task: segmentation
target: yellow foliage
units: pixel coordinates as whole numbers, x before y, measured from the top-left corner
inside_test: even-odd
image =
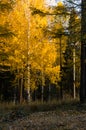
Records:
[[[9,16],[7,20],[8,21],[10,22],[11,28],[15,34],[15,36],[8,41],[7,45],[4,49],[6,53],[7,55],[8,53],[8,61],[6,61],[7,64],[9,62],[10,65],[13,70],[20,69],[20,71],[22,67],[24,75],[26,76],[27,63],[29,62],[30,65],[32,70],[30,71],[34,71],[38,70],[41,72],[43,72],[44,76],[48,76],[49,80],[50,78],[51,83],[58,83],[56,82],[60,80],[59,72],[60,74],[59,60],[58,62],[57,60],[58,64],[57,66],[56,61],[59,57],[59,38],[56,39],[58,40],[51,40],[54,41],[58,44],[53,43],[49,43],[49,39],[45,37],[44,36],[43,32],[43,28],[47,26],[48,24],[48,17],[42,17],[38,15],[32,16],[30,10],[30,9],[27,8],[27,3],[24,1],[17,0],[16,6],[15,6],[13,11],[9,14]],[[36,8],[46,10],[46,8],[44,5],[44,0],[40,0],[40,3],[39,0],[30,0],[29,2],[29,6],[38,7]],[[36,87],[36,73],[35,76],[31,73],[31,85],[32,89],[35,89]],[[59,22],[55,25],[55,29],[63,28],[62,27],[62,26]],[[62,36],[62,43],[64,46],[62,49],[63,50],[65,49],[65,37]],[[5,21],[5,18],[6,17],[2,16],[3,22],[2,21],[3,25]],[[26,9],[27,11],[29,10],[29,12],[26,14]],[[28,19],[27,16],[25,16],[28,15]],[[52,19],[51,20],[52,22]]]
[[[59,65],[55,67],[46,68],[46,73],[49,77],[51,82],[54,83],[56,83],[57,85],[57,83],[60,79],[60,66]]]
[[[57,6],[62,7],[64,7],[64,5],[62,1],[59,1],[57,5]]]

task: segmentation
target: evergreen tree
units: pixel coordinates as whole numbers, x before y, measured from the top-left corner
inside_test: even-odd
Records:
[[[80,43],[79,45],[80,39],[80,19],[79,19],[77,14],[74,8],[72,8],[70,14],[69,22],[68,33],[68,37],[67,46],[64,56],[65,60],[63,68],[62,83],[63,81],[64,90],[73,96],[73,94],[75,99],[76,92],[75,94],[76,87],[75,89],[76,85],[76,82],[79,82],[77,76],[77,72],[79,76],[81,74],[77,71],[76,72],[74,71],[79,69],[76,68],[80,68],[80,63],[79,65],[80,59]],[[77,61],[75,64],[74,61],[75,63],[74,59],[75,61],[77,56]],[[76,57],[75,55],[74,53],[76,53]]]
[[[82,18],[81,19],[81,79],[80,94],[80,101],[86,103],[86,0],[82,0],[81,7],[82,8],[81,13]]]

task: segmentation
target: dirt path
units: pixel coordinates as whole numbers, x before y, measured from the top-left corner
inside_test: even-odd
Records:
[[[7,121],[0,121],[1,126],[0,130],[86,130],[86,111],[78,112],[77,110],[77,112],[70,110],[69,111],[57,112],[57,111],[41,112],[36,112],[29,115],[30,116],[22,117],[20,118],[12,121],[12,120],[5,122]]]

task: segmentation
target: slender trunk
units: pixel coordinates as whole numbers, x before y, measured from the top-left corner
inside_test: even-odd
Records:
[[[30,24],[31,20],[30,22],[31,18],[31,12],[29,8],[30,6],[30,1],[27,0],[26,2],[27,6],[25,9],[25,15],[28,23],[27,28],[27,91],[28,97],[27,98],[29,103],[31,100],[30,87],[30,58],[29,60],[30,54]]]
[[[44,87],[42,85],[42,91],[41,100],[43,103],[44,99]]]
[[[75,79],[75,46],[73,49],[73,94],[74,100],[76,97],[76,92]]]
[[[50,103],[51,99],[51,84],[49,82],[49,99],[48,99]]]
[[[62,45],[61,40],[61,35],[60,38],[60,78],[62,74],[62,46],[61,43]],[[60,95],[61,101],[63,98],[63,92],[62,85],[62,81],[61,79],[60,86]]]
[[[27,95],[28,93],[27,97],[28,95],[27,99],[29,103],[31,101],[30,88],[30,67],[28,63],[28,65],[27,72],[28,70],[27,74],[28,72],[27,77]]]
[[[42,96],[41,94],[41,100],[43,103],[44,99],[44,74],[42,69],[42,85],[41,90],[42,88],[41,92]]]
[[[22,103],[23,98],[22,94],[23,88],[23,74],[22,73],[21,78],[20,91],[20,103]]]

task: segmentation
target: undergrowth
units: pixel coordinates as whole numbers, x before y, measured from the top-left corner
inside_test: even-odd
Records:
[[[26,103],[19,104],[7,103],[3,102],[5,103],[0,103],[0,115],[5,114],[9,112],[16,111],[22,111],[26,114],[25,115],[35,112],[51,111],[65,111],[70,110],[81,111],[86,110],[86,105],[83,105],[78,102],[80,101],[74,100],[70,101],[58,101],[44,102],[43,103],[38,101],[34,102]]]

